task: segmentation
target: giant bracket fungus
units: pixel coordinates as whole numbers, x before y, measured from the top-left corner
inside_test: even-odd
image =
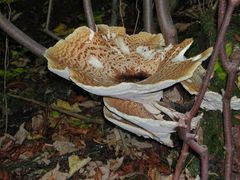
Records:
[[[179,44],[166,46],[162,34],[152,34],[144,32],[132,35],[128,35],[123,27],[110,27],[106,25],[97,25],[96,33],[87,27],[79,27],[65,39],[58,42],[52,47],[46,50],[45,56],[48,60],[48,66],[49,70],[67,79],[71,80],[76,84],[87,91],[97,95],[104,96],[104,114],[107,119],[120,126],[139,135],[155,139],[162,143],[171,146],[170,134],[175,131],[179,124],[177,120],[182,114],[172,109],[163,106],[158,103],[161,99],[163,90],[177,83],[181,83],[186,90],[191,94],[197,94],[201,84],[202,78],[205,72],[201,65],[202,62],[210,56],[213,48],[209,48],[197,56],[186,58],[184,55],[193,42],[193,39],[187,39]],[[170,116],[171,121],[164,120],[164,115]]]

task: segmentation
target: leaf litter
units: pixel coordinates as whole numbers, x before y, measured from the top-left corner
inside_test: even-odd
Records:
[[[101,99],[85,92],[64,80],[56,80],[56,77],[47,71],[44,64],[27,62],[25,68],[29,69],[26,76],[16,82],[10,80],[9,84],[14,82],[16,84],[9,89],[10,93],[18,94],[23,100],[8,96],[13,103],[9,105],[9,109],[12,113],[10,117],[14,121],[10,121],[9,130],[9,134],[5,134],[1,128],[0,135],[0,177],[12,177],[30,179],[89,179],[104,180],[140,178],[141,179],[172,179],[172,167],[168,162],[167,157],[173,157],[171,162],[176,162],[176,156],[168,156],[170,152],[167,148],[154,141],[143,139],[131,134],[105,122],[100,124],[90,123],[86,123],[80,118],[72,117],[71,113],[79,114],[91,119],[102,117]],[[69,112],[68,114],[49,108],[51,105]],[[34,100],[32,102],[24,101],[24,97]],[[43,102],[47,105],[39,106]]]
[[[20,57],[14,56],[13,60],[9,67],[12,68],[11,75],[12,79],[8,79],[8,92],[15,94],[45,103],[46,107],[41,107],[36,104],[27,102],[9,97],[9,108],[10,116],[9,129],[8,133],[4,133],[2,123],[0,131],[0,179],[4,177],[9,179],[13,177],[17,179],[94,179],[172,179],[172,167],[176,163],[177,155],[176,150],[168,149],[153,141],[143,139],[130,134],[104,122],[104,124],[86,123],[80,118],[76,118],[64,113],[49,108],[49,106],[54,105],[67,111],[84,115],[90,119],[94,119],[95,116],[102,117],[101,106],[101,100],[87,93],[76,87],[69,82],[59,78],[48,72],[45,62],[32,57],[27,56],[25,50]],[[186,179],[194,179],[186,168],[182,176]],[[238,129],[235,135],[238,137]]]

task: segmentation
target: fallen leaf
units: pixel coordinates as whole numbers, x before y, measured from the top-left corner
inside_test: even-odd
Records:
[[[150,168],[148,171],[148,178],[150,179],[157,180],[161,180],[160,173],[158,169],[159,168],[154,167],[156,168]]]
[[[12,179],[11,176],[10,172],[9,172],[5,170],[0,170],[0,179],[3,180],[11,180]]]
[[[24,128],[24,124],[26,123],[22,123],[20,126],[19,130],[17,132],[14,136],[15,139],[17,144],[22,144],[29,134],[29,132]]]
[[[62,100],[58,99],[55,104],[57,107],[68,110],[69,111],[77,113],[82,111],[81,110],[79,107],[79,104],[77,103],[75,103],[71,105],[70,106],[69,102]]]
[[[173,175],[172,174],[170,175],[166,175],[168,176],[162,175],[161,176],[160,180],[172,180],[173,179]]]
[[[240,120],[240,114],[236,114],[234,117],[239,120]]]
[[[187,30],[187,28],[192,24],[190,23],[176,23],[175,25],[176,29],[180,32],[183,32]]]
[[[90,161],[87,166],[86,168],[87,172],[87,177],[91,177],[96,176],[94,175],[98,172],[96,172],[98,168],[98,167],[103,165],[103,162],[101,161]]]
[[[122,166],[121,171],[120,169],[117,173],[120,175],[118,176],[123,176],[127,174],[129,174],[133,172],[134,172],[134,164],[131,162],[127,162],[129,163],[126,163]]]
[[[239,73],[236,81],[236,83],[238,88],[240,91],[240,75]]]
[[[54,148],[58,151],[59,151],[60,155],[67,154],[65,153],[70,153],[78,150],[78,148],[76,148],[74,144],[70,142],[64,141],[55,141],[53,144]]]
[[[4,136],[0,137],[0,149],[2,150],[6,150],[14,143],[15,139],[14,137],[9,134],[4,134]]]
[[[44,124],[45,124],[44,118],[42,113],[41,113],[37,114],[37,115],[32,117],[32,128],[34,131],[38,131],[43,129],[44,128]]]
[[[11,62],[12,65],[14,65],[18,67],[24,67],[22,68],[26,67],[26,66],[30,61],[31,63],[30,59],[26,58],[19,58]]]
[[[91,108],[101,105],[101,103],[96,101],[91,100],[87,100],[87,101],[80,103],[79,106],[87,108]]]
[[[53,30],[54,33],[56,33],[54,34],[58,36],[65,35],[72,33],[74,29],[73,28],[69,28],[63,23],[59,23]]]
[[[124,158],[125,157],[120,157],[122,158],[118,158],[113,160],[109,160],[108,163],[109,166],[111,171],[115,171],[119,169],[121,166],[123,162]]]
[[[77,102],[80,103],[84,102],[89,99],[88,98],[88,97],[80,95],[76,96],[69,97],[71,98],[69,100],[72,104]]]
[[[189,180],[200,180],[200,176],[198,175],[195,177],[192,176],[190,172],[187,168],[185,168],[180,177],[180,179]]]
[[[59,171],[59,164],[57,164],[56,168],[55,168],[52,170],[51,170],[45,174],[45,175],[40,178],[40,180],[66,180],[68,176],[68,173],[64,173]]]
[[[101,179],[104,180],[110,180],[110,171],[109,166],[102,166],[98,168],[101,170],[102,175]]]
[[[95,174],[94,175],[94,180],[102,180],[103,178],[102,179],[103,174],[100,168],[99,167],[95,169],[97,170],[94,171]]]
[[[136,139],[137,138],[132,138],[131,140],[131,144],[138,149],[148,149],[153,147],[152,144],[151,144],[147,142],[141,142]]]
[[[240,42],[240,35],[235,34],[234,36],[236,40]]]
[[[122,164],[123,160],[123,156],[122,158],[112,159],[108,160],[107,163],[108,164],[103,164],[103,163],[99,161],[89,162],[88,166],[85,168],[88,170],[87,179],[91,179],[92,178],[98,180],[113,180],[118,179],[119,176],[117,175],[120,174],[115,171],[118,170]]]
[[[77,155],[73,155],[68,158],[69,165],[69,169],[70,167],[68,178],[69,178],[76,172],[81,168],[83,167],[91,161],[91,158],[90,157],[80,160],[80,159]]]

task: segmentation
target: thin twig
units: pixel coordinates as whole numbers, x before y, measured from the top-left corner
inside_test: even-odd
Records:
[[[54,105],[53,104],[48,106],[48,105],[42,102],[37,101],[35,100],[20,96],[8,93],[7,95],[11,97],[15,97],[14,98],[29,102],[35,104],[44,108],[50,108],[57,111],[61,113],[67,114],[68,115],[82,120],[87,123],[90,123],[103,124],[103,121],[105,120],[98,118],[93,118],[82,115],[62,109]]]
[[[201,89],[193,106],[191,110],[188,114],[186,122],[187,122],[187,129],[181,131],[181,132],[185,133],[185,135],[183,134],[182,136],[186,136],[186,133],[190,133],[191,121],[194,116],[195,116],[198,111],[205,93],[209,84],[210,78],[211,78],[215,62],[216,59],[222,44],[223,43],[225,34],[228,26],[230,22],[231,17],[236,4],[232,4],[230,3],[227,9],[226,14],[220,28],[212,56],[211,56],[207,70]],[[182,152],[177,163],[177,167],[181,169],[182,169],[184,161],[186,152],[183,152]],[[205,166],[208,166],[208,162],[206,159],[202,159],[204,160],[201,165],[201,169],[205,168]],[[180,177],[180,172],[181,172],[178,168],[176,172],[175,170],[174,178],[177,179]],[[185,147],[189,145],[187,141],[185,139],[183,147]],[[206,177],[206,174],[202,174],[203,177]],[[189,149],[185,148],[186,151]]]
[[[175,168],[173,180],[179,180],[179,178],[183,169],[183,163],[185,162],[187,155],[188,157],[189,151],[189,145],[186,143],[184,143],[181,150],[177,163]]]
[[[5,45],[5,49],[4,66],[4,78],[3,91],[4,89],[3,94],[4,101],[5,115],[5,133],[7,133],[8,129],[8,107],[7,90],[7,71],[9,59],[9,42],[8,37],[6,34]],[[7,3],[8,9],[8,21],[10,21],[11,15],[11,8],[9,3]]]
[[[47,13],[46,25],[44,30],[48,35],[57,40],[61,40],[61,38],[53,33],[49,28],[51,18],[52,6],[52,0],[49,0],[48,12]]]
[[[191,148],[193,150],[198,154],[200,155],[201,163],[201,180],[208,180],[208,163],[209,159],[208,152],[208,148],[204,146],[198,144],[194,139],[190,139],[188,142],[188,144]]]
[[[230,179],[232,178],[232,174],[233,154],[233,147],[232,128],[231,109],[231,103],[230,103],[234,86],[235,81],[238,70],[238,67],[240,63],[240,48],[236,45],[233,50],[232,56],[230,61],[227,62],[228,69],[226,70],[228,74],[228,78],[224,95],[222,100],[223,102],[223,107],[224,127],[225,147],[226,152],[225,157],[225,179]]]
[[[226,31],[229,24],[234,7],[232,6],[228,6],[227,12],[223,22],[220,29],[214,49],[213,53],[210,59],[206,74],[203,81],[201,89],[193,106],[190,112],[190,116],[191,118],[195,116],[198,111],[205,93],[208,87],[210,79],[211,78],[215,62],[216,59],[219,52],[219,50],[223,42]]]
[[[138,7],[138,0],[136,0],[136,6],[135,7],[137,11],[137,16],[134,29],[133,34],[137,33],[136,32],[137,27],[139,19],[140,13],[140,11]]]
[[[92,29],[94,31],[96,31],[96,25],[95,23],[92,9],[91,0],[83,0],[83,3],[85,15],[87,19],[88,27]]]

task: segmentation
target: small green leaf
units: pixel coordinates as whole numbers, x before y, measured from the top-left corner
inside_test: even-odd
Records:
[[[240,74],[237,78],[237,83],[236,81],[238,89],[240,90]]]
[[[59,112],[57,111],[52,111],[52,117],[54,118],[58,118],[59,116]]]

